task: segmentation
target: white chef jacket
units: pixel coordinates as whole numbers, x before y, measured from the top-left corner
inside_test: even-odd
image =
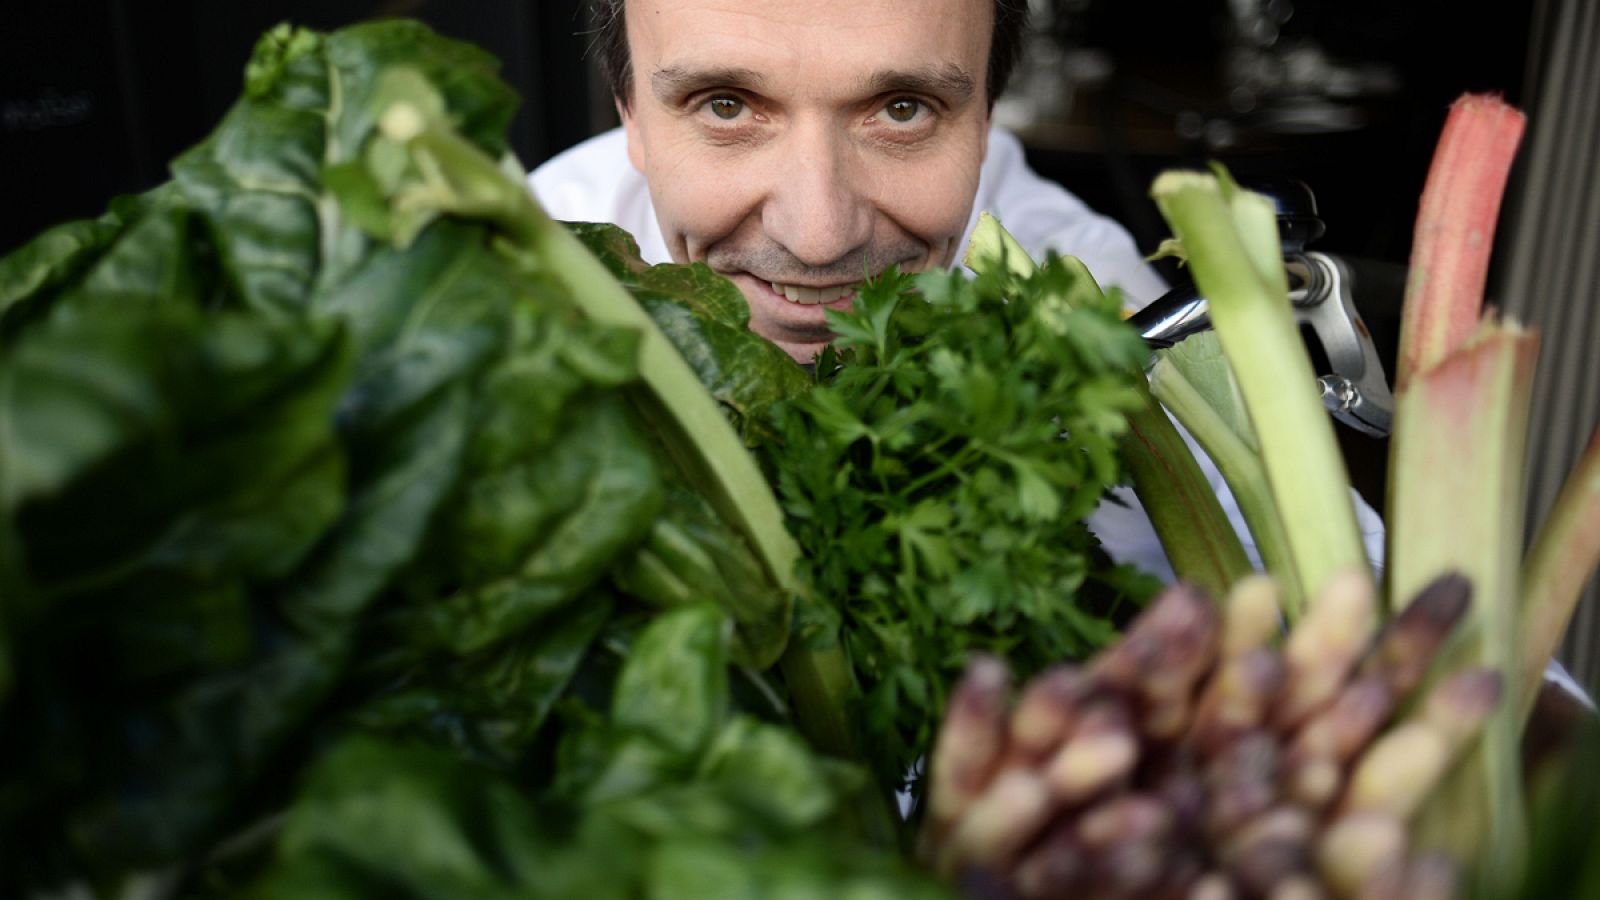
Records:
[[[1027,166],[1020,141],[1005,130],[992,127],[973,210],[966,232],[969,237],[981,211],[990,211],[1034,258],[1043,258],[1047,249],[1080,258],[1103,288],[1120,287],[1133,307],[1142,306],[1164,293],[1165,283],[1145,262],[1127,231],[1111,219],[1095,212],[1059,185],[1040,177]],[[548,212],[557,220],[613,223],[634,234],[646,263],[671,262],[644,177],[630,164],[624,132],[619,127],[588,140],[550,159],[529,176],[530,187]],[[1170,583],[1175,576],[1151,524],[1131,489],[1121,487],[1114,492],[1123,505],[1103,502],[1087,522],[1113,560],[1137,565]],[[1259,554],[1232,494],[1216,467],[1179,426],[1254,565],[1261,567]],[[1377,514],[1352,492],[1366,549],[1375,566],[1382,564],[1385,530]],[[965,254],[965,240],[957,259]]]

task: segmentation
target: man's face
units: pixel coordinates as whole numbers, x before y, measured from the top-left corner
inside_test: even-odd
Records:
[[[905,271],[943,267],[953,262],[975,195],[987,135],[986,68],[992,30],[992,0],[626,0],[626,24],[634,74],[630,107],[622,111],[632,164],[645,175],[668,248],[678,262],[703,261],[738,284],[749,302],[753,329],[806,362],[829,340],[823,309],[848,309],[854,285],[895,263]]]

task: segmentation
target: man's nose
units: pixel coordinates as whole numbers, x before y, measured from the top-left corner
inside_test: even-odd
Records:
[[[762,223],[766,234],[806,265],[818,268],[845,262],[859,269],[861,254],[869,249],[875,208],[866,191],[861,167],[848,137],[822,122],[798,123],[786,137],[784,151],[774,156],[771,186],[762,211]]]

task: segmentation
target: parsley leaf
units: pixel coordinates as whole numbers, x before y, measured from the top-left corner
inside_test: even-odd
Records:
[[[1127,412],[1140,402],[1134,384],[1146,347],[1120,318],[1116,297],[1103,298],[1083,271],[1053,258],[1032,275],[888,272],[861,287],[851,311],[827,313],[837,339],[818,361],[815,388],[771,409],[773,440],[761,447],[792,531],[802,547],[801,575],[811,595],[798,614],[808,640],[823,640],[835,621],[862,691],[858,721],[879,779],[895,784],[928,748],[949,686],[974,651],[1004,653],[1022,675],[1061,660],[1083,657],[1111,639],[1124,600],[1143,601],[1154,583],[1111,564],[1082,520],[1122,476],[1116,450]]]

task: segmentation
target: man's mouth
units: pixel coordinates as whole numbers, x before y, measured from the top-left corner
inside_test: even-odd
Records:
[[[801,286],[774,282],[766,282],[773,293],[783,297],[792,303],[800,305],[819,305],[833,302],[853,294],[856,288],[855,284],[818,287]]]

